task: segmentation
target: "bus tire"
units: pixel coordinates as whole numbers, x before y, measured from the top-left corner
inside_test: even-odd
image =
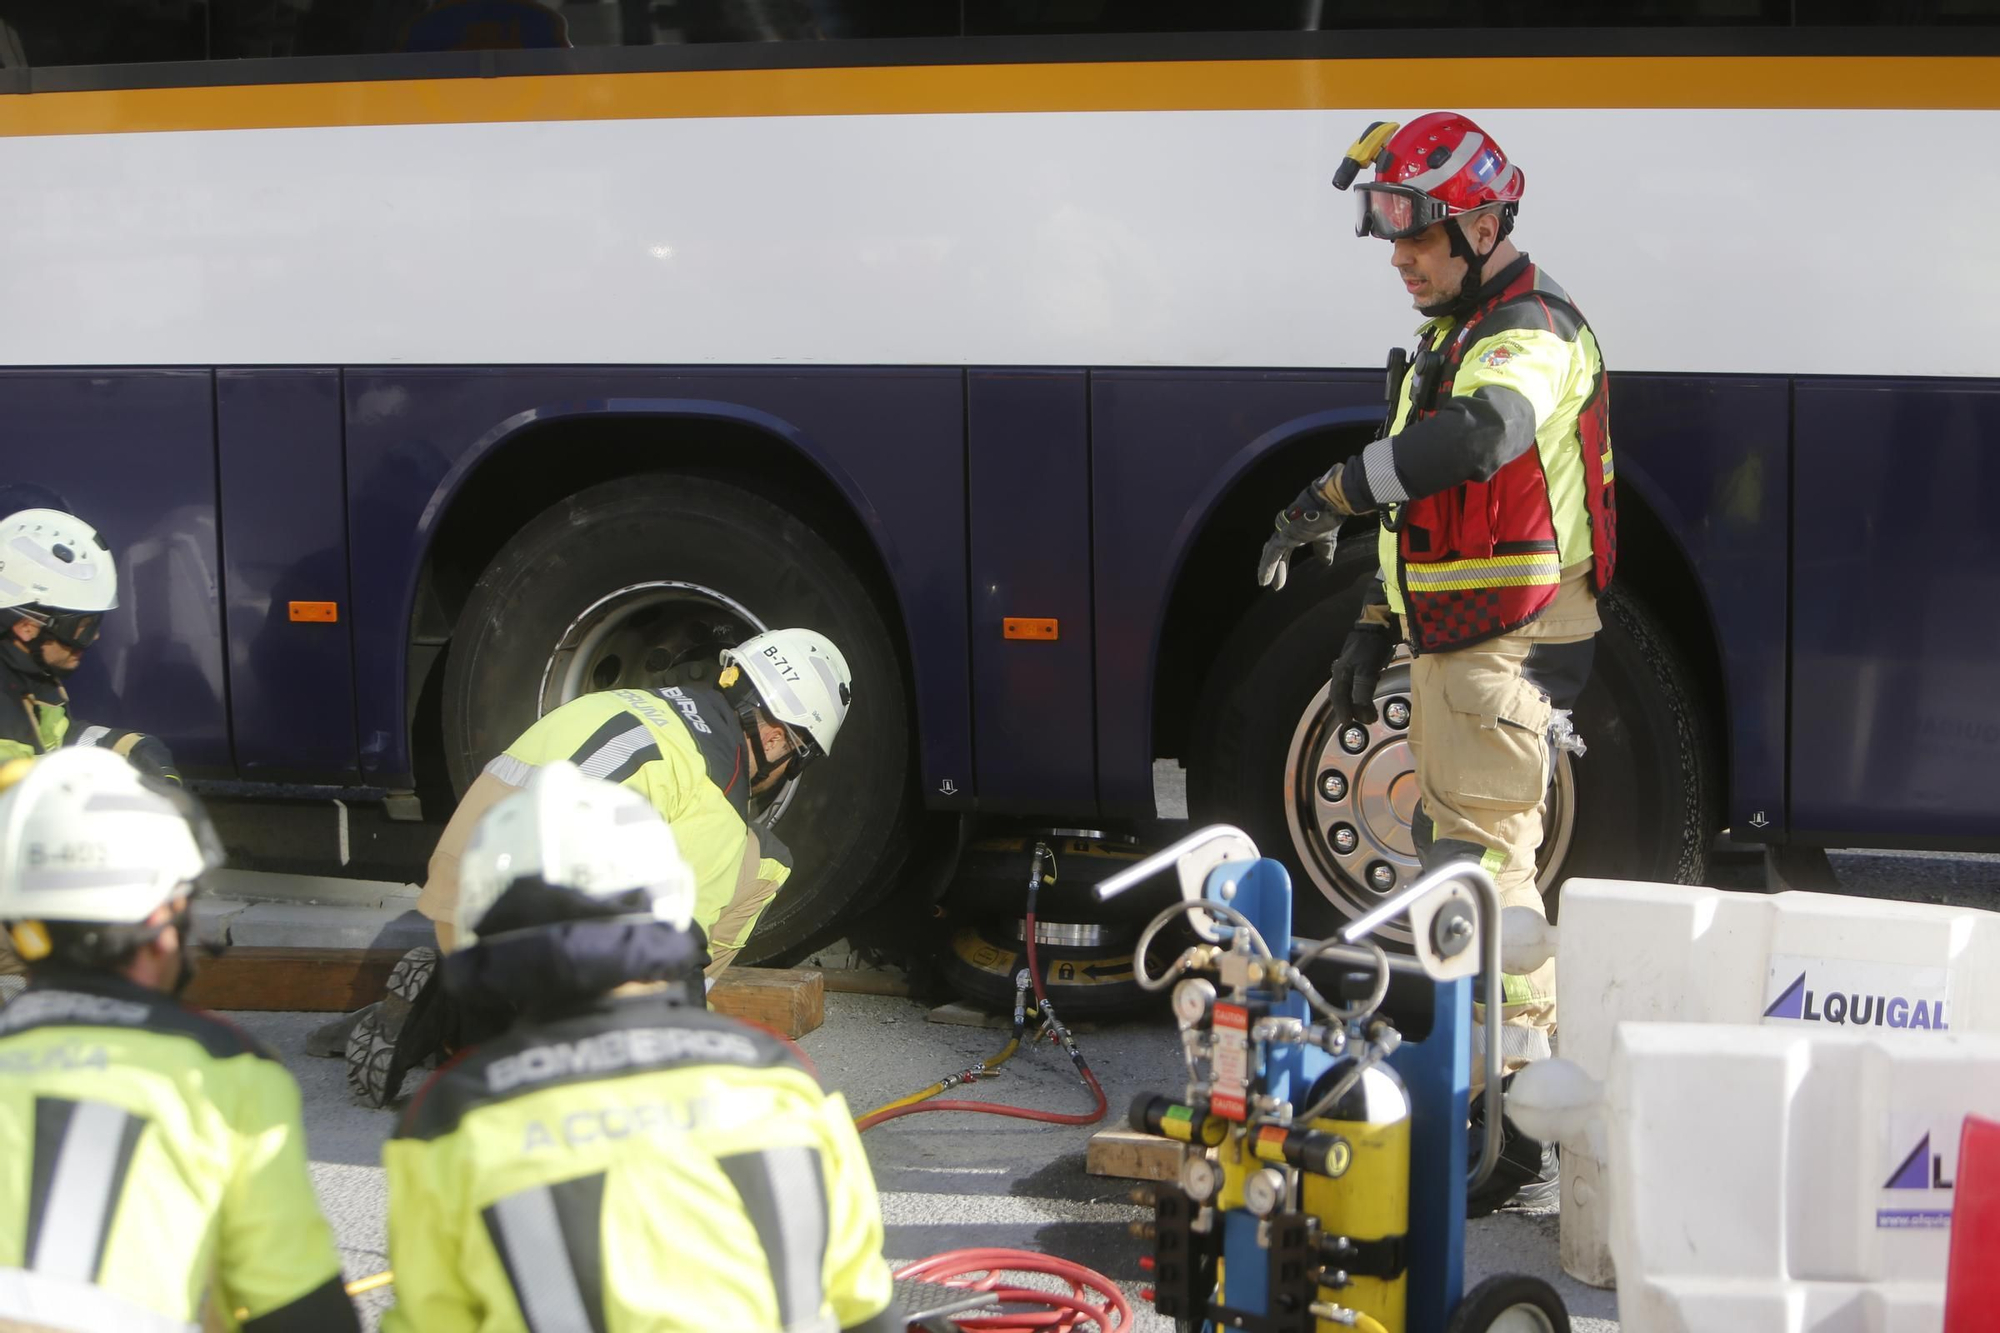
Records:
[[[1599,603],[1602,623],[1591,677],[1575,709],[1575,727],[1589,749],[1571,768],[1575,814],[1545,832],[1543,883],[1553,914],[1560,881],[1575,875],[1699,883],[1718,824],[1720,789],[1703,698],[1658,618],[1638,599],[1616,589]],[[1196,823],[1229,822],[1244,828],[1264,853],[1286,863],[1295,881],[1297,925],[1303,934],[1323,933],[1355,915],[1355,903],[1376,900],[1352,877],[1341,878],[1331,892],[1321,881],[1333,875],[1325,848],[1304,845],[1289,812],[1298,776],[1289,770],[1296,736],[1315,714],[1314,701],[1357,614],[1366,582],[1376,567],[1373,541],[1343,546],[1334,564],[1299,558],[1284,593],[1262,596],[1227,639],[1205,685],[1187,759],[1190,812]]]
[[[796,624],[823,632],[841,649],[853,673],[856,701],[831,755],[818,759],[803,775],[775,830],[794,856],[795,870],[756,928],[741,961],[758,961],[808,946],[893,880],[908,856],[916,807],[911,779],[907,681],[889,631],[861,579],[838,552],[797,516],[744,488],[711,478],[653,474],[600,484],[557,502],[516,533],[488,565],[467,599],[448,652],[443,694],[444,749],[458,791],[553,703],[590,689],[667,684],[680,677],[655,671],[665,648],[624,654],[608,648],[584,684],[550,694],[558,653],[607,602],[614,612],[621,594],[640,606],[614,629],[643,647],[663,612],[642,605],[647,596],[692,598],[662,604],[668,620],[732,637]],[[680,670],[712,675],[715,644],[692,631],[697,648],[679,647]]]

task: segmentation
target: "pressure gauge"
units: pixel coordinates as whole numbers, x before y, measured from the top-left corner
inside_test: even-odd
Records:
[[[1220,1186],[1220,1173],[1215,1163],[1205,1156],[1191,1155],[1183,1163],[1180,1179],[1183,1190],[1191,1200],[1199,1204],[1206,1204],[1214,1198]]]
[[[1207,979],[1189,978],[1177,983],[1172,996],[1173,1010],[1182,1027],[1195,1027],[1205,1025],[1212,1006],[1217,998],[1215,987]]]
[[[1245,1181],[1243,1189],[1245,1204],[1252,1214],[1261,1218],[1267,1218],[1282,1210],[1287,1198],[1287,1183],[1283,1173],[1267,1166],[1250,1175]]]

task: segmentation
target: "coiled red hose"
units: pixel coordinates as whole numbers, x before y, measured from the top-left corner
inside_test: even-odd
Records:
[[[1115,1283],[1098,1272],[1070,1261],[1021,1250],[981,1248],[950,1251],[919,1260],[894,1272],[897,1280],[919,1280],[973,1291],[992,1292],[1013,1309],[991,1314],[968,1313],[954,1320],[966,1333],[1076,1333],[1080,1326],[1090,1326],[1100,1333],[1130,1330],[1135,1322],[1131,1307]],[[1016,1273],[1056,1277],[1070,1286],[1067,1293],[1038,1289],[1009,1278]]]

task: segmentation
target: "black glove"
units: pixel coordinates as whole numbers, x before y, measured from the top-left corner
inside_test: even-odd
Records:
[[[1385,625],[1364,621],[1351,631],[1333,665],[1331,676],[1330,704],[1336,727],[1342,729],[1353,723],[1373,724],[1379,719],[1374,694],[1382,672],[1394,650],[1394,636]]]
[[[128,760],[143,774],[176,784],[182,784],[182,778],[174,764],[173,758],[167,746],[158,738],[148,735],[140,738],[128,751]]]

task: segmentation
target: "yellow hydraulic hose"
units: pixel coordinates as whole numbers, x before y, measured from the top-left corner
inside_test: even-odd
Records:
[[[881,1113],[916,1104],[936,1096],[960,1083],[975,1081],[978,1076],[989,1074],[1001,1066],[1016,1053],[1020,1045],[1020,1037],[1012,1038],[998,1055],[953,1078],[935,1083],[920,1091],[881,1106],[856,1119],[863,1122]]]

